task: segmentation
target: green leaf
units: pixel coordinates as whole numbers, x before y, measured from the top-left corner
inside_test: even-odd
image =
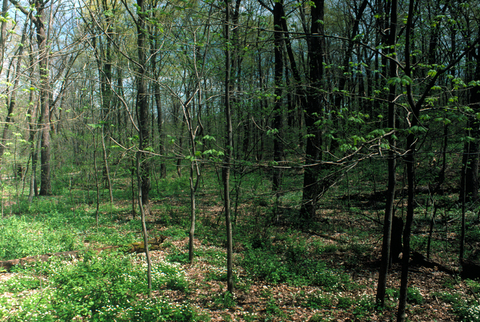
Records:
[[[403,75],[401,79],[401,84],[405,86],[412,85],[413,83],[412,79],[408,76],[407,75]]]
[[[409,130],[408,132],[413,134],[420,133],[425,133],[429,130],[427,128],[420,126],[412,126]]]
[[[216,141],[215,137],[209,135],[205,135],[204,137],[203,135],[203,140],[212,141]]]

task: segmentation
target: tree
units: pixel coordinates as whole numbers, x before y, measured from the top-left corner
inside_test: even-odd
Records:
[[[14,56],[12,56],[10,66],[14,65],[13,70],[8,69],[8,75],[11,75],[13,82],[10,90],[11,92],[10,96],[7,96],[6,102],[7,108],[7,113],[1,139],[0,150],[0,159],[2,159],[4,154],[11,124],[13,121],[13,115],[16,105],[16,99],[17,93],[19,89],[21,66],[23,57],[23,52],[26,45],[28,26],[28,19],[25,23],[22,34],[19,46]],[[16,58],[16,64],[13,63]]]
[[[230,30],[231,26],[230,9],[230,4],[229,0],[225,0],[225,11],[224,34],[226,44],[225,49],[225,80],[224,84],[225,94],[224,98],[225,110],[225,154],[223,168],[223,180],[224,198],[225,218],[227,242],[227,286],[228,292],[233,293],[234,288],[233,279],[233,241],[231,219],[230,183],[230,173],[233,151],[233,145],[232,122],[230,95],[231,87],[231,67],[230,48],[229,44],[230,40]]]
[[[2,5],[2,10],[0,14],[1,14],[2,20],[0,26],[0,74],[3,70],[3,67],[5,54],[5,50],[7,33],[7,27],[9,19],[8,18],[9,0],[3,0]]]
[[[420,121],[420,117],[421,109],[435,84],[439,78],[452,68],[475,48],[480,41],[480,38],[475,39],[474,41],[465,45],[465,47],[457,57],[436,70],[429,71],[429,80],[421,91],[417,93],[419,99],[415,99],[414,95],[415,91],[413,86],[414,64],[412,61],[414,44],[413,41],[413,30],[415,26],[414,17],[418,9],[416,0],[410,0],[408,7],[408,16],[405,29],[405,62],[403,68],[404,71],[403,82],[406,88],[406,100],[411,113],[410,116],[408,132],[406,140],[406,153],[405,160],[407,168],[406,172],[408,185],[407,194],[407,211],[404,234],[403,235],[403,250],[401,282],[397,320],[401,322],[405,320],[406,314],[405,315],[408,281],[408,275],[410,256],[410,240],[414,216],[415,202],[415,192],[416,156],[417,152],[418,136],[422,131]]]
[[[301,222],[305,224],[313,219],[315,215],[318,199],[321,192],[321,185],[318,176],[321,169],[322,145],[322,134],[320,130],[320,126],[322,118],[322,94],[324,66],[323,67],[325,53],[324,28],[324,0],[314,0],[311,6],[311,32],[307,35],[309,64],[309,76],[308,80],[309,86],[307,92],[307,105],[305,109],[305,124],[307,131],[307,138],[303,187],[302,203],[300,213]]]
[[[40,84],[39,88],[40,92],[40,113],[39,124],[41,128],[41,176],[40,195],[50,195],[52,190],[51,183],[51,172],[50,155],[51,151],[50,136],[50,91],[51,89],[49,75],[49,49],[47,46],[47,36],[45,27],[46,11],[49,0],[44,1],[40,0],[36,0],[31,3],[34,7],[36,12],[34,14],[21,6],[17,0],[9,0],[13,5],[27,16],[32,21],[36,28],[37,40],[37,44],[39,52],[39,70]]]
[[[396,154],[394,150],[396,143],[393,135],[389,135],[389,144],[390,148],[388,154],[388,186],[387,191],[385,212],[383,226],[382,261],[379,276],[376,299],[378,305],[383,306],[385,297],[386,283],[390,262],[391,264],[391,251],[392,221],[394,213],[395,192],[396,182]],[[395,60],[397,35],[397,8],[398,4],[396,0],[392,0],[391,5],[390,22],[388,42],[386,45],[389,49],[388,54],[390,57],[388,74],[391,80],[397,77],[397,61]],[[395,129],[396,117],[395,99],[396,97],[396,84],[391,82],[389,86],[388,105],[388,129]]]

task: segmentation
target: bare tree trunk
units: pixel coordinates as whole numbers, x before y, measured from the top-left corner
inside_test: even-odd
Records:
[[[35,18],[33,21],[36,26],[40,60],[39,62],[40,84],[40,107],[41,113],[39,122],[41,127],[41,149],[40,153],[41,163],[41,176],[40,195],[46,196],[51,194],[52,190],[51,185],[51,162],[50,127],[50,116],[49,95],[50,91],[49,68],[49,48],[47,48],[47,40],[44,22],[45,7],[49,1],[41,1],[37,0],[35,3],[35,7],[37,11]],[[34,16],[30,15],[30,19]]]
[[[376,298],[377,305],[384,306],[386,287],[386,282],[388,275],[389,266],[391,262],[392,220],[394,209],[394,205],[396,181],[396,156],[393,147],[397,144],[392,134],[389,138],[389,145],[393,148],[388,151],[388,182],[387,197],[385,211],[383,232],[382,259],[380,270]],[[390,53],[392,54],[396,52],[396,40],[397,34],[396,30],[397,24],[397,0],[392,0],[390,17],[391,21],[390,26],[390,33],[387,45],[391,46]],[[388,108],[388,127],[394,129],[395,127],[395,115],[396,111],[395,107],[396,85],[392,83],[389,87]],[[392,78],[397,75],[397,65],[391,61],[389,63],[389,77]]]
[[[22,34],[22,38],[17,51],[16,56],[17,61],[12,74],[13,84],[11,92],[10,98],[7,97],[7,114],[4,125],[0,147],[0,159],[2,159],[5,150],[6,144],[9,134],[9,128],[12,121],[12,116],[16,106],[16,98],[20,77],[19,77],[22,60],[22,57],[27,34],[28,21],[26,19]],[[13,64],[14,57],[12,57],[12,62]],[[10,74],[10,72],[7,73]]]
[[[318,175],[321,169],[320,163],[322,142],[322,134],[317,123],[322,115],[322,110],[321,95],[319,91],[322,86],[323,74],[324,70],[323,65],[325,50],[325,44],[322,36],[324,33],[324,0],[313,0],[311,7],[312,23],[311,28],[311,32],[307,39],[310,60],[309,81],[309,88],[307,94],[307,104],[305,118],[305,124],[307,128],[307,140],[305,162],[302,203],[300,211],[300,221],[303,226],[314,218],[321,187],[318,179]]]
[[[224,198],[225,217],[226,221],[227,247],[227,286],[228,292],[233,293],[234,288],[233,279],[233,243],[231,219],[230,180],[230,171],[233,147],[232,122],[231,116],[230,97],[231,84],[230,83],[231,62],[230,57],[230,50],[229,46],[226,46],[225,53],[225,104],[226,128],[225,154],[223,172]],[[225,40],[228,44],[230,40],[230,2],[225,0]]]
[[[407,204],[407,212],[404,232],[403,237],[403,252],[402,263],[401,282],[398,308],[397,315],[397,322],[403,322],[406,318],[406,306],[408,283],[408,275],[410,255],[410,238],[414,214],[415,202],[415,173],[416,167],[415,162],[417,138],[415,133],[409,133],[407,137],[407,149],[406,158],[408,191]],[[405,75],[412,78],[411,53],[411,37],[413,28],[414,6],[415,0],[410,0],[409,5],[406,29],[406,41],[405,52],[406,56],[405,69]],[[420,106],[424,102],[420,101],[415,104],[413,97],[411,85],[407,85],[407,97],[412,110],[411,127],[418,126],[418,119],[420,112]]]
[[[145,251],[147,263],[147,281],[148,285],[149,297],[150,299],[152,296],[152,287],[151,264],[151,260],[148,243],[148,232],[146,226],[145,211],[143,205],[142,186],[141,167],[140,162],[142,151],[138,151],[136,155],[136,162],[138,189],[138,201],[141,215],[141,219],[142,229],[144,240]]]
[[[145,209],[149,202],[150,180],[150,162],[146,156],[145,150],[151,148],[149,125],[148,119],[149,119],[146,82],[146,45],[147,45],[145,5],[144,0],[137,0],[138,11],[137,13],[138,17],[136,23],[138,35],[137,36],[138,74],[136,77],[137,95],[136,100],[136,104],[139,126],[140,144],[139,149],[143,152],[139,155],[140,159],[140,171],[142,198],[142,204]]]
[[[34,4],[37,13],[33,15],[16,0],[9,0],[15,7],[27,16],[35,24],[37,36],[37,41],[39,53],[39,57],[40,95],[40,116],[39,120],[41,135],[41,178],[40,195],[51,195],[51,187],[50,142],[50,111],[49,102],[50,84],[48,63],[49,61],[49,48],[47,48],[47,37],[44,23],[45,21],[45,9],[49,1],[44,1],[36,0]]]
[[[109,192],[110,205],[113,205],[113,190],[108,161],[107,151],[105,143],[104,128],[103,124],[102,123],[101,132],[101,139],[102,147],[103,155],[102,153],[104,164],[105,176],[107,181]]]
[[[282,140],[280,136],[283,131],[283,108],[282,104],[283,98],[282,99],[283,89],[283,46],[282,21],[286,17],[282,15],[283,11],[283,5],[282,0],[275,2],[273,11],[274,35],[275,75],[274,77],[275,81],[275,99],[274,114],[273,127],[275,131],[274,136],[274,161],[278,162],[283,160],[283,151],[284,149]],[[276,194],[278,201],[278,193],[280,188],[282,173],[280,168],[274,168],[273,172],[272,189]]]
[[[36,175],[38,156],[38,149],[36,146],[36,141],[35,141],[37,125],[35,121],[37,114],[37,104],[34,100],[34,91],[29,91],[29,108],[27,114],[27,120],[28,124],[29,136],[28,140],[30,147],[30,152],[32,163],[32,167],[30,183],[30,188],[28,201],[32,204],[33,197],[38,195],[37,182]],[[29,43],[29,52],[30,74],[30,80],[33,84],[33,80],[34,70],[33,68],[34,64],[34,59],[33,55],[32,40]]]
[[[96,216],[95,214],[96,223],[97,229],[99,225],[99,215],[100,195],[100,189],[98,177],[98,170],[96,154],[97,147],[96,130],[94,129],[93,133],[92,133],[94,137],[93,160],[94,164],[94,173],[96,192]]]
[[[5,51],[7,32],[6,33],[8,21],[6,18],[7,12],[8,14],[9,4],[9,0],[3,0],[2,6],[2,10],[1,15],[3,19],[2,18],[0,29],[0,74],[2,73],[3,69],[4,59],[5,55]]]

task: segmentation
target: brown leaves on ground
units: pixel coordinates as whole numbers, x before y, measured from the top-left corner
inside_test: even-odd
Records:
[[[396,307],[396,299],[391,298],[387,301],[391,305],[382,311],[372,309],[359,314],[357,309],[361,307],[363,299],[367,299],[371,302],[375,297],[378,274],[378,269],[370,265],[362,266],[349,271],[353,282],[359,286],[352,289],[346,288],[335,293],[324,293],[321,287],[307,286],[293,286],[285,284],[274,285],[259,281],[248,280],[247,273],[240,267],[235,268],[236,274],[239,278],[233,298],[225,298],[226,290],[226,282],[214,280],[208,278],[211,272],[221,270],[222,266],[210,264],[201,257],[197,257],[193,265],[186,264],[182,267],[191,282],[192,287],[191,292],[187,294],[177,291],[165,291],[170,301],[187,301],[197,306],[200,312],[211,317],[211,321],[395,321]],[[454,292],[463,293],[466,289],[462,282],[447,283],[454,278],[443,272],[429,268],[413,268],[410,274],[410,286],[418,289],[424,300],[422,304],[408,304],[408,321],[454,321],[455,317],[452,312],[450,305],[439,299],[438,295],[447,292]],[[327,306],[322,309],[313,309],[305,305],[306,299],[315,294],[323,294],[332,298],[331,306]],[[388,288],[399,289],[400,283],[400,266],[393,266],[388,282]],[[188,243],[188,239],[172,242],[175,248],[185,250]],[[152,257],[165,257],[169,250],[152,251]],[[221,251],[217,246],[204,246],[196,239],[194,247],[206,249],[211,248]],[[345,254],[336,252],[329,255],[338,259],[337,263],[342,263],[342,258]],[[340,305],[338,298],[351,299],[351,305],[347,306]]]

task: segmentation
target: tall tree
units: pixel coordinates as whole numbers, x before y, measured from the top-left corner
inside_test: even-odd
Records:
[[[136,89],[136,110],[138,121],[140,158],[139,164],[140,166],[140,181],[142,193],[142,203],[145,208],[149,205],[150,178],[150,161],[146,154],[151,148],[150,135],[150,131],[147,84],[147,52],[148,48],[147,35],[147,27],[146,22],[147,18],[146,5],[144,0],[137,0],[136,6],[137,10],[137,19],[132,15],[132,17],[135,21],[137,32],[137,58]],[[126,0],[122,0],[125,6],[127,6]]]
[[[396,179],[396,154],[394,149],[396,142],[393,135],[389,135],[389,142],[390,148],[388,154],[388,182],[384,220],[383,233],[382,256],[381,266],[380,270],[376,298],[377,304],[383,307],[385,298],[386,284],[389,267],[391,260],[391,251],[392,221],[394,210]],[[397,10],[398,4],[397,0],[391,0],[390,24],[388,42],[386,45],[389,49],[388,54],[390,58],[389,63],[389,70],[388,74],[391,79],[397,77],[396,47],[397,33]],[[388,100],[388,129],[395,129],[395,123],[396,108],[395,110],[396,84],[390,81]]]
[[[36,0],[31,3],[35,9],[35,14],[29,11],[19,4],[18,0],[9,0],[13,5],[27,16],[32,21],[36,28],[37,44],[39,53],[38,56],[40,84],[39,88],[40,94],[40,113],[39,122],[41,134],[41,149],[40,153],[41,165],[41,174],[40,195],[50,195],[52,190],[51,183],[51,166],[50,162],[51,158],[50,129],[50,93],[51,89],[49,75],[49,54],[50,50],[47,45],[47,36],[45,24],[47,16],[47,8],[50,0]]]
[[[17,93],[19,89],[21,66],[22,65],[23,53],[26,43],[28,27],[28,20],[26,20],[23,30],[21,40],[15,55],[11,57],[11,61],[10,66],[14,66],[12,71],[8,70],[8,75],[10,75],[13,80],[10,97],[8,95],[6,100],[7,110],[7,114],[5,118],[5,122],[2,134],[0,145],[0,161],[4,154],[11,124],[13,115],[16,105],[17,97]],[[16,64],[13,63],[16,58]]]
[[[282,139],[280,136],[283,131],[283,104],[284,100],[283,95],[283,80],[284,60],[283,55],[284,49],[283,32],[283,25],[282,20],[286,19],[283,8],[283,0],[275,1],[275,4],[273,9],[274,37],[274,51],[275,63],[274,74],[275,87],[274,100],[275,100],[273,125],[274,131],[274,162],[280,162],[283,158],[283,151],[284,149]],[[274,168],[273,175],[273,191],[276,192],[278,198],[278,190],[280,189],[281,183],[282,172],[280,168]]]
[[[231,56],[229,43],[230,39],[231,18],[230,17],[230,0],[225,0],[225,11],[224,34],[226,44],[225,49],[225,79],[224,86],[225,94],[224,98],[225,110],[225,153],[223,169],[224,208],[225,210],[226,232],[227,240],[227,288],[230,293],[233,293],[234,288],[233,279],[233,242],[231,218],[230,182],[230,174],[233,151],[233,143],[232,122],[230,94],[231,90]]]
[[[0,73],[2,72],[3,68],[5,54],[5,50],[7,34],[8,14],[9,4],[9,0],[3,0],[2,5],[2,9],[1,13],[2,19],[0,26]]]
[[[303,190],[302,203],[300,213],[300,220],[304,224],[313,219],[315,215],[318,199],[321,192],[321,185],[318,179],[321,168],[322,142],[322,134],[320,128],[320,123],[322,119],[322,91],[324,72],[324,58],[326,50],[324,36],[324,0],[314,0],[311,4],[311,32],[307,35],[309,66],[309,76],[308,80],[309,86],[307,92],[307,105],[305,109],[305,123],[307,130],[307,138],[303,184]]]

